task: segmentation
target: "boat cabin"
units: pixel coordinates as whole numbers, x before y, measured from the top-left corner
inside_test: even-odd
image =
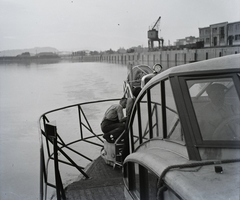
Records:
[[[130,153],[124,161],[123,170],[125,189],[125,195],[126,199],[219,199],[239,199],[240,195],[240,81],[240,55],[233,55],[224,57],[212,59],[205,61],[174,67],[154,76],[142,89],[135,102],[132,111],[128,127]]]

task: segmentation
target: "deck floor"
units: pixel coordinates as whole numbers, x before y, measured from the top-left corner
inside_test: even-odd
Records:
[[[106,164],[102,157],[100,155],[93,163],[89,168],[86,173],[90,176],[90,179],[82,179],[79,181],[74,182],[67,187],[66,190],[66,194],[67,200],[107,200],[121,200],[125,199],[124,196],[122,173],[121,169],[116,168],[114,169],[110,166]]]

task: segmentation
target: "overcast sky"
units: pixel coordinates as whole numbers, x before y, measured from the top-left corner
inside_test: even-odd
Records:
[[[92,50],[102,51],[111,49],[116,50],[121,47],[128,48],[140,45],[147,47],[147,32],[150,26],[161,16],[159,34],[167,45],[169,40],[172,45],[178,39],[184,38],[188,36],[199,36],[198,28],[221,22],[231,22],[240,21],[240,0],[0,0],[0,51],[4,50],[19,49],[38,47],[54,47],[61,51]]]

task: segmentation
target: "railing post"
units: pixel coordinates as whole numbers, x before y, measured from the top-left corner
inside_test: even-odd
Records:
[[[44,180],[43,168],[45,167],[43,163],[44,163],[43,151],[43,147],[41,143],[40,154],[40,193],[39,200],[43,200],[43,193],[44,195],[43,188],[43,178]]]
[[[62,182],[59,170],[58,155],[57,138],[58,137],[54,137],[53,140],[54,155],[54,159],[55,175],[56,188],[57,198],[59,200],[61,200],[61,193],[62,195],[62,199],[66,199],[65,193]]]
[[[59,200],[63,199],[64,200],[66,199],[65,193],[62,182],[61,177],[59,170],[58,154],[57,137],[57,129],[55,125],[50,124],[46,124],[46,132],[47,136],[51,141],[52,139],[53,144],[54,160],[55,175],[56,189],[57,199]]]
[[[78,108],[79,120],[80,131],[81,139],[83,139],[83,135],[82,126],[81,113],[80,105],[78,105]]]

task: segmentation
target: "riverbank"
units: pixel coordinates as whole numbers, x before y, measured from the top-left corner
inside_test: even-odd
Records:
[[[156,63],[160,63],[163,67],[165,69],[176,66],[188,63],[200,61],[218,57],[234,54],[240,53],[240,46],[234,46],[230,47],[228,46],[226,47],[205,48],[197,49],[173,49],[150,52],[135,53],[111,54],[94,55],[88,56],[73,56],[72,59],[77,60],[84,62],[102,62],[119,63],[126,64],[130,63],[135,64],[144,64],[152,66]]]
[[[144,52],[122,53],[105,53],[94,55],[86,55],[82,56],[78,55],[67,55],[56,57],[41,58],[31,57],[0,57],[0,63],[32,63],[43,64],[51,62],[51,63],[68,62],[103,62],[121,64],[127,65],[130,63],[134,65],[139,64],[145,64],[151,66],[157,63],[160,63],[164,70],[171,67],[193,62],[196,62],[223,56],[240,53],[240,45],[237,46],[232,46],[208,48],[192,49],[166,49],[157,51],[149,52]]]

